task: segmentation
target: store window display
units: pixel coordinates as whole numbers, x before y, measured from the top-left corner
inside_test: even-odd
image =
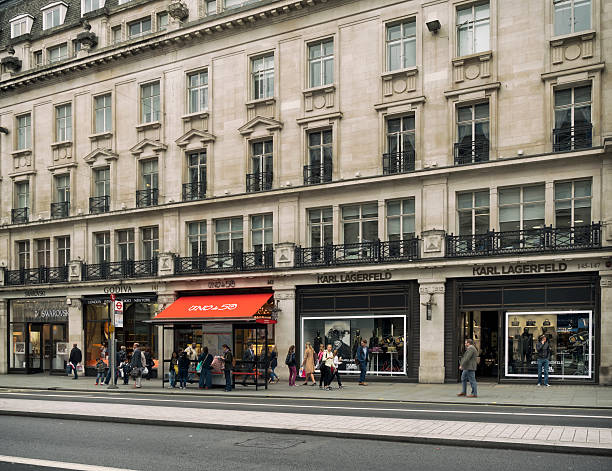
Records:
[[[302,335],[303,343],[310,342],[315,346],[331,344],[334,350],[338,350],[339,356],[343,358],[345,367],[348,372],[358,373],[359,371],[353,361],[346,360],[355,360],[357,349],[363,339],[367,342],[370,350],[368,369],[370,373],[385,375],[399,375],[406,374],[406,353],[405,346],[406,316],[380,316],[366,317],[348,316],[335,318],[323,317],[302,317]]]
[[[592,378],[594,366],[592,340],[593,336],[592,325],[592,311],[559,311],[555,312],[506,312],[507,333],[506,338],[506,375],[512,377],[537,377],[536,343],[544,334],[547,338],[550,346],[551,354],[549,373],[550,378]]]

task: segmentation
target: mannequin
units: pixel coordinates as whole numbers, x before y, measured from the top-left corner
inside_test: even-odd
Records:
[[[520,343],[521,347],[520,348],[521,360],[523,364],[529,365],[531,362],[533,347],[533,335],[529,332],[527,327],[525,327],[520,339]]]
[[[352,350],[352,357],[355,358],[356,356],[357,350],[359,347],[361,343],[362,338],[360,333],[360,329],[356,329],[354,339]]]
[[[318,354],[320,347],[323,343],[322,339],[320,335],[320,330],[317,330],[316,332],[316,336],[314,339],[313,343],[313,347],[314,351]]]

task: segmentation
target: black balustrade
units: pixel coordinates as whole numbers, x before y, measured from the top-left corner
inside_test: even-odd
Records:
[[[68,266],[52,267],[46,267],[42,266],[37,268],[13,270],[8,270],[5,275],[5,285],[27,285],[32,284],[55,283],[64,282],[68,281]]]
[[[23,208],[16,208],[11,210],[11,219],[13,224],[21,223],[25,223],[28,222],[29,216],[29,208],[25,207]]]
[[[138,208],[143,207],[155,206],[158,205],[158,194],[159,192],[157,188],[147,188],[149,189],[137,190],[136,193],[136,205]]]
[[[51,218],[64,218],[69,216],[70,203],[67,201],[64,202],[51,203],[50,210]]]
[[[187,257],[174,257],[175,269],[175,275],[217,272],[229,272],[258,270],[274,268],[274,253],[272,249],[261,251],[245,252],[239,251],[231,253],[213,254],[207,254],[203,253]]]
[[[196,182],[192,183],[186,183],[182,185],[182,195],[183,201],[201,200],[206,198],[206,182]]]
[[[311,185],[325,183],[332,181],[332,164],[327,164],[325,165],[308,165],[304,166],[303,171],[304,185]]]
[[[489,141],[486,139],[481,139],[479,140],[463,142],[454,144],[454,157],[455,165],[461,165],[473,163],[484,162],[489,161]]]
[[[415,169],[415,154],[414,149],[410,151],[391,153],[387,153],[383,154],[383,174],[386,175],[413,172]]]
[[[89,212],[92,214],[96,214],[108,212],[110,209],[110,198],[109,194],[104,196],[90,197],[89,200]]]
[[[262,172],[260,173],[246,174],[246,188],[247,192],[256,192],[270,190],[272,189],[273,176],[272,172]]]
[[[158,264],[157,258],[137,261],[131,260],[127,260],[116,262],[107,262],[96,264],[82,264],[82,277],[84,281],[95,280],[121,279],[126,278],[151,277],[157,276]]]
[[[553,142],[553,152],[562,152],[590,148],[592,147],[592,123],[577,126],[557,128],[553,130],[552,140]]]

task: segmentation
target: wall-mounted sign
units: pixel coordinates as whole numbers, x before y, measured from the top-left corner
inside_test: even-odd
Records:
[[[46,290],[42,289],[29,289],[24,291],[24,293],[26,297],[42,297],[46,296]]]
[[[45,299],[31,299],[15,300],[11,301],[11,322],[64,322],[68,321],[69,311],[69,307],[66,303],[66,298],[47,298]]]
[[[355,273],[321,275],[317,275],[317,284],[341,283],[356,282],[381,281],[386,281],[392,278],[391,272],[385,272]]]
[[[473,276],[507,275],[510,274],[529,274],[552,273],[565,272],[568,267],[566,263],[561,262],[557,263],[524,264],[509,264],[486,266],[473,266]]]
[[[107,285],[103,287],[103,291],[105,294],[109,294],[132,293],[132,286],[130,285],[125,285],[122,284],[118,285]]]

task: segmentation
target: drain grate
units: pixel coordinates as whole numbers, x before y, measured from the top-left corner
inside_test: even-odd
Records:
[[[295,446],[305,442],[303,440],[293,439],[276,438],[272,439],[258,438],[253,438],[247,440],[243,442],[236,443],[235,446],[250,447],[260,448],[275,449],[287,449]]]

